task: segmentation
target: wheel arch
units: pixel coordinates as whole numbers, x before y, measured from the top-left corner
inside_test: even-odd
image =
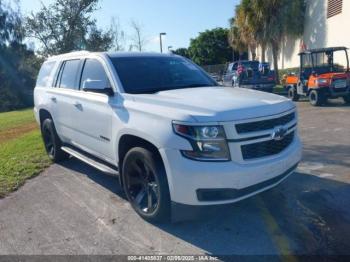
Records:
[[[51,119],[53,120],[51,113],[47,110],[42,108],[42,109],[39,110],[39,116],[40,126],[41,126],[44,120],[47,119]]]
[[[120,175],[120,182],[122,186],[123,184],[123,177],[122,172],[123,174],[122,166],[123,168],[123,162],[128,151],[133,148],[137,147],[141,147],[149,150],[154,153],[159,160],[160,162],[161,160],[164,167],[164,162],[160,153],[157,146],[155,144],[144,138],[136,135],[130,134],[125,134],[120,137],[120,138],[118,142],[118,168]]]

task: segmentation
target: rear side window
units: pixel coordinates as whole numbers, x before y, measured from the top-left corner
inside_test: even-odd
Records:
[[[53,78],[53,69],[56,63],[55,61],[50,61],[52,62],[45,62],[42,66],[39,72],[37,79],[36,86],[43,87],[48,87],[52,86]]]
[[[61,69],[59,85],[57,85],[61,88],[72,89],[78,89],[77,78],[79,68],[80,64],[80,60],[67,60],[69,61],[65,61]]]
[[[105,87],[109,87],[111,86],[105,71],[102,65],[98,60],[94,59],[87,59],[85,63],[82,75],[80,89],[82,89],[85,81],[92,81],[90,80],[97,81],[101,81]]]

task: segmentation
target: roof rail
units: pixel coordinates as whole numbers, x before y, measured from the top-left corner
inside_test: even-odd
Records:
[[[74,51],[74,50],[66,54],[87,54],[91,52],[84,50],[80,50]]]
[[[82,55],[92,53],[90,52],[85,50],[81,50],[79,51],[73,51],[66,53],[55,55],[48,58],[52,59],[53,58],[68,57],[76,55]]]

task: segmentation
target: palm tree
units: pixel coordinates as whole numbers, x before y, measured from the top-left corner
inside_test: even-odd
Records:
[[[247,45],[245,43],[241,38],[241,36],[239,32],[239,28],[235,25],[235,18],[231,18],[230,21],[229,41],[231,47],[239,53],[239,57],[241,60],[244,53],[247,49]]]
[[[264,55],[266,46],[269,45],[272,51],[273,61],[276,77],[276,81],[279,82],[278,65],[278,53],[279,55],[281,45],[287,36],[298,37],[302,35],[304,27],[305,5],[305,0],[267,0],[269,1],[261,0],[242,0],[242,4],[249,5],[249,8],[244,8],[246,20],[251,34],[255,37],[254,42],[262,46],[263,61],[265,59]]]
[[[255,27],[254,29],[253,24],[251,21],[253,16],[252,11],[253,13],[251,2],[251,0],[242,0],[241,4],[236,7],[236,17],[235,22],[238,29],[238,33],[240,37],[240,38],[249,48],[251,52],[252,58],[254,61],[256,57],[256,51],[257,43],[255,35]]]
[[[265,62],[265,51],[267,46],[270,46],[272,51],[273,61],[276,77],[276,81],[279,82],[278,65],[278,53],[279,55],[281,45],[287,36],[298,37],[302,35],[304,22],[305,10],[305,0],[241,0],[240,4],[236,6],[236,11],[235,18],[231,19],[230,42],[233,47],[238,50],[243,46],[248,46],[252,53],[252,58],[255,59],[255,50],[257,46],[261,46],[262,54],[261,60]]]

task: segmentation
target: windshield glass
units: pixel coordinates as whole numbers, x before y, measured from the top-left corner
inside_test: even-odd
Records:
[[[255,71],[258,71],[259,67],[259,62],[257,61],[249,61],[245,62],[242,62],[242,64],[245,68],[249,68]]]
[[[217,86],[217,83],[208,76],[199,68],[188,60],[181,57],[163,56],[165,57],[148,56],[150,57],[117,57],[111,58],[113,64],[123,85],[125,92],[134,94],[147,93],[155,93],[160,91],[184,88],[189,88],[209,86]]]
[[[344,50],[340,50],[342,51],[328,52],[314,53],[313,52],[312,57],[314,67],[314,71],[319,74],[326,73],[339,72],[343,72],[346,70],[347,66],[346,54]]]

